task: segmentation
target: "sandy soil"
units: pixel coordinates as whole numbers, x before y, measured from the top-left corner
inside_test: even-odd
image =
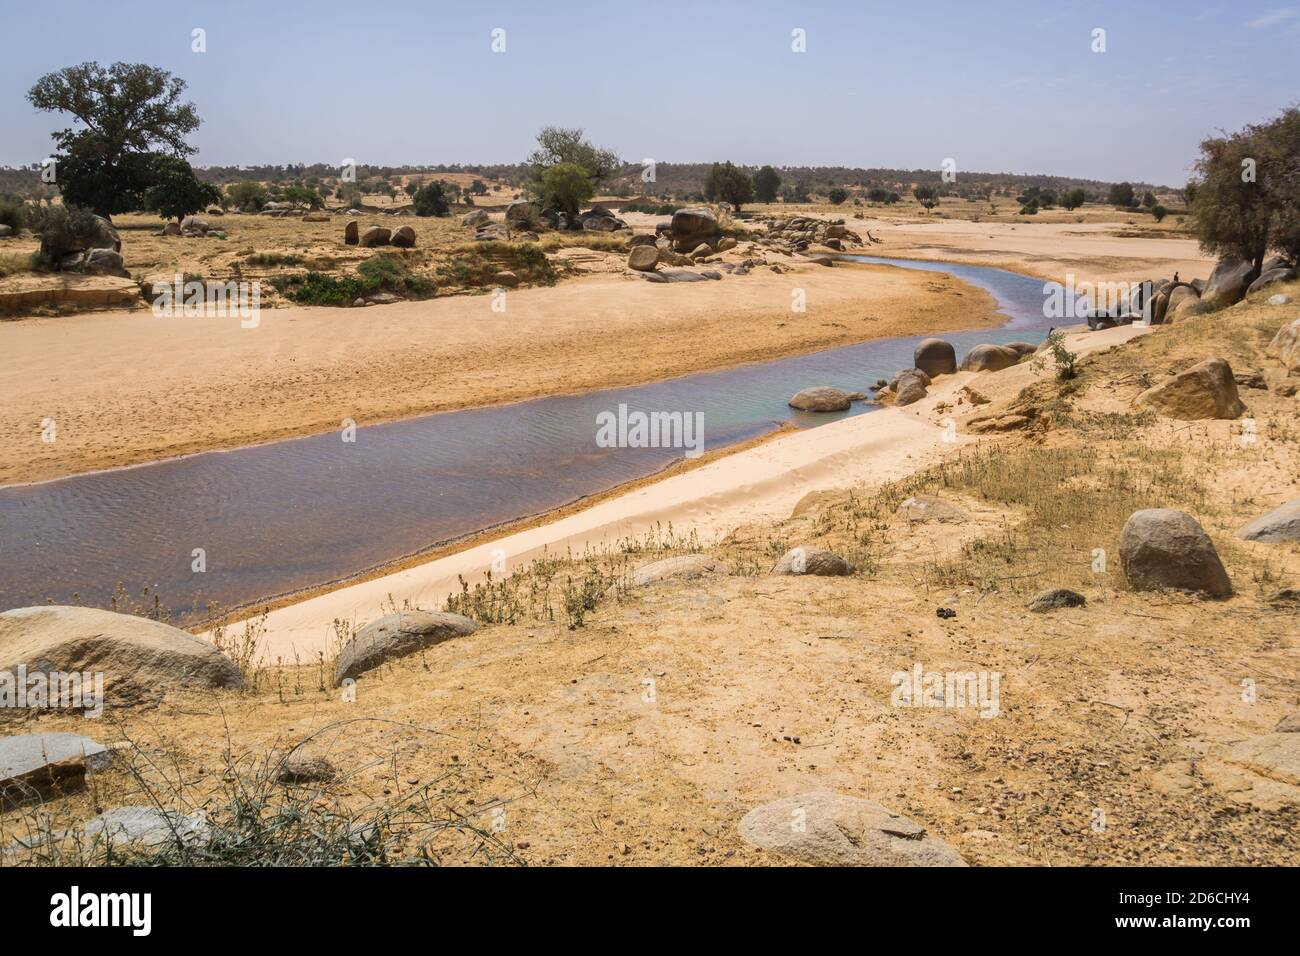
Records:
[[[991,296],[952,279],[879,267],[802,265],[780,276],[765,269],[720,281],[663,285],[623,276],[579,279],[553,287],[506,292],[504,312],[493,311],[493,296],[466,296],[354,309],[304,308],[263,310],[257,328],[241,328],[238,318],[155,318],[148,312],[116,312],[0,323],[0,402],[6,410],[0,430],[0,483],[22,482],[338,428],[347,417],[362,425],[430,412],[631,384],[881,337],[998,325]],[[41,442],[41,421],[49,417],[58,425],[55,444]],[[792,290],[806,289],[807,312],[791,313]]]

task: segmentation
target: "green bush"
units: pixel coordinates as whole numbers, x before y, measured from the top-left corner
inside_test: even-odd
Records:
[[[272,286],[293,302],[311,305],[351,305],[355,300],[379,292],[388,292],[419,297],[435,294],[435,286],[430,282],[412,273],[403,262],[385,253],[379,253],[359,265],[356,276],[335,277],[314,271],[271,279]]]
[[[41,253],[54,260],[72,251],[89,248],[97,241],[102,241],[107,234],[103,221],[87,208],[60,204],[56,205],[48,203],[28,209],[27,220],[30,229],[41,236]]]
[[[450,207],[446,192],[445,184],[441,181],[434,181],[423,186],[416,191],[412,198],[412,204],[416,215],[423,217],[449,215]]]
[[[19,197],[9,194],[0,194],[0,224],[7,225],[13,229],[14,233],[18,233],[25,225],[27,216],[27,204]]]

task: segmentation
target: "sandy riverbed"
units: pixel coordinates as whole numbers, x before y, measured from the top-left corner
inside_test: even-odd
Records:
[[[627,276],[592,276],[549,287],[507,292],[504,312],[494,311],[491,294],[353,309],[319,308],[265,309],[256,328],[241,328],[237,318],[154,318],[149,311],[107,312],[0,323],[0,402],[6,410],[0,430],[0,483],[26,482],[208,450],[235,447],[338,428],[346,418],[361,426],[431,412],[632,384],[879,338],[999,325],[992,296],[949,277],[861,265],[799,265],[781,275],[762,268],[749,276],[685,284],[653,284]],[[44,419],[55,421],[56,442],[41,441]],[[792,312],[792,295],[802,289],[808,310]]]

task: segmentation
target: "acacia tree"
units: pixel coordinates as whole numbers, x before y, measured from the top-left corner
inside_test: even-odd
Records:
[[[1300,253],[1300,110],[1292,106],[1268,124],[1248,126],[1234,134],[1208,138],[1201,145],[1201,155],[1195,165],[1195,177],[1187,189],[1192,224],[1202,248],[1211,254],[1239,256],[1249,260],[1259,269],[1268,250],[1273,247],[1294,260]]]
[[[753,183],[756,202],[769,203],[774,202],[779,192],[782,180],[771,165],[765,165],[755,174]]]
[[[581,128],[544,127],[537,135],[538,148],[527,157],[532,185],[538,186],[545,170],[564,163],[577,165],[582,168],[594,187],[611,177],[621,164],[617,154],[611,150],[596,147],[585,138]]]
[[[145,191],[142,198],[144,208],[157,211],[162,218],[179,220],[221,202],[222,194],[216,186],[198,179],[189,163],[182,158],[171,156],[159,156],[154,158],[151,170],[152,183]]]
[[[106,69],[95,62],[88,62],[43,75],[28,91],[28,99],[37,110],[68,113],[80,124],[52,134],[57,147],[55,174],[65,202],[85,206],[105,217],[141,207],[145,190],[152,184],[153,157],[160,154],[181,158],[195,151],[184,139],[201,124],[192,103],[182,101],[184,81],[159,68],[143,64],[114,63]]]
[[[754,200],[754,185],[749,175],[729,161],[720,164],[714,163],[706,179],[704,193],[706,199],[710,201],[722,201],[731,204],[738,212],[744,204]]]

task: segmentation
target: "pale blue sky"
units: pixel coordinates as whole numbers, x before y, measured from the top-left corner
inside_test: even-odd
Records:
[[[6,42],[0,73],[0,165],[35,162],[50,153],[49,133],[67,120],[33,112],[24,95],[40,74],[85,60],[150,62],[184,77],[204,124],[193,138],[199,165],[341,161],[344,157],[377,164],[520,161],[543,124],[577,126],[627,159],[935,168],[951,156],[960,170],[1033,172],[1181,185],[1204,135],[1270,117],[1300,96],[1300,7],[1275,0],[1260,2],[943,2],[672,2],[379,2],[105,2],[0,0]],[[191,52],[191,30],[206,29],[207,53]],[[791,30],[806,30],[807,53],[791,52]],[[1092,53],[1092,30],[1106,29],[1107,52]],[[491,52],[492,30],[506,30],[506,53]]]

